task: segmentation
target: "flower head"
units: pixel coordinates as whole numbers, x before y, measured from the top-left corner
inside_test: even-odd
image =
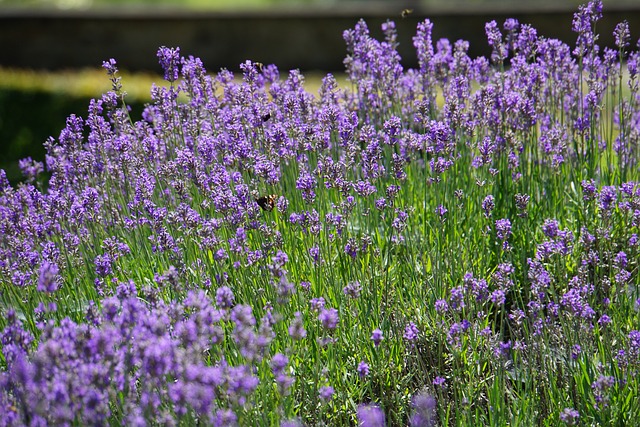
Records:
[[[379,346],[383,339],[383,334],[381,330],[379,329],[375,329],[372,334],[371,336],[371,340],[374,342],[374,346],[377,347]]]
[[[561,413],[559,417],[561,421],[567,425],[572,426],[577,425],[577,424],[579,417],[579,412],[576,410],[572,408],[565,408]]]
[[[410,419],[410,427],[432,427],[436,425],[436,415],[435,411],[436,407],[436,399],[432,396],[424,393],[414,396],[412,401],[413,413]]]
[[[331,400],[335,392],[334,388],[330,386],[324,386],[319,389],[319,396],[322,400],[327,401]]]
[[[369,366],[366,362],[362,361],[358,364],[357,371],[358,373],[361,378],[363,378],[367,376],[369,374],[370,370]]]
[[[385,427],[385,415],[381,408],[375,405],[359,405],[357,411],[358,426],[362,427]]]
[[[301,312],[295,312],[294,318],[291,323],[288,329],[289,335],[295,340],[300,340],[306,337],[307,333],[304,327],[304,325]]]
[[[323,308],[318,316],[318,320],[322,323],[323,327],[327,329],[332,330],[336,328],[338,323],[339,318],[338,317],[338,313],[337,309],[333,308],[327,309]]]
[[[39,270],[39,274],[37,286],[37,290],[43,292],[47,292],[51,293],[57,290],[59,286],[59,270],[56,264],[44,261],[41,266]]]
[[[164,46],[158,49],[157,56],[161,66],[164,72],[164,77],[166,81],[172,82],[176,81],[178,77],[180,61],[180,48],[168,48]]]

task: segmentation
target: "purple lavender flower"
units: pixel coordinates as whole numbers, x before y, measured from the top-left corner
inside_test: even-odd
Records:
[[[612,320],[607,314],[603,314],[598,320],[598,324],[602,327],[603,327],[609,324]]]
[[[232,291],[228,286],[223,286],[218,288],[216,292],[216,302],[217,306],[223,309],[227,309],[232,307],[234,302],[234,296]]]
[[[287,357],[281,353],[276,353],[272,358],[270,363],[272,370],[273,374],[275,375],[283,372],[289,362],[289,361],[288,357]]]
[[[449,305],[446,300],[442,299],[438,299],[440,300],[436,300],[435,304],[435,308],[436,312],[440,313],[444,313],[445,312],[449,309]]]
[[[566,408],[565,407],[559,416],[560,420],[567,425],[572,426],[577,425],[579,418],[579,412],[576,410],[572,408]]]
[[[425,393],[422,393],[415,396],[412,401],[413,412],[410,418],[410,427],[431,427],[435,426],[437,422],[436,413],[436,398]]]
[[[482,208],[486,217],[490,217],[492,212],[495,207],[495,199],[493,195],[489,195],[484,198],[484,199],[482,203]]]
[[[530,195],[524,194],[519,193],[515,195],[515,201],[516,207],[518,210],[518,216],[521,217],[528,217],[527,208],[530,199]]]
[[[495,304],[499,306],[505,305],[504,304],[506,300],[506,296],[505,291],[501,289],[494,290],[491,294],[489,299]]]
[[[280,267],[284,266],[288,261],[288,257],[286,253],[280,250],[278,250],[276,254],[277,255],[274,255],[272,259],[273,263],[274,266]]]
[[[380,210],[381,211],[385,209],[389,205],[386,199],[384,198],[378,198],[380,199],[376,199],[375,204],[376,209]]]
[[[213,425],[216,427],[235,427],[237,424],[237,417],[235,413],[230,409],[218,409],[213,419]]]
[[[634,330],[632,330],[628,335],[630,351],[635,354],[640,355],[640,331]]]
[[[325,307],[325,300],[322,296],[317,298],[312,298],[310,301],[311,309],[316,312],[318,312]]]
[[[0,343],[2,343],[4,347],[3,351],[7,360],[8,361],[16,357],[17,353],[26,354],[34,338],[32,334],[23,328],[23,324],[18,317],[14,309],[8,309],[6,319],[7,325],[0,336]]]
[[[316,195],[315,193],[316,181],[311,174],[307,171],[302,170],[300,175],[296,182],[296,188],[302,191],[302,196],[305,201],[310,204],[314,202]]]
[[[509,219],[505,218],[497,220],[495,224],[496,228],[496,234],[498,239],[502,241],[502,245],[505,250],[509,249],[511,247],[507,241],[511,234],[511,223]]]
[[[179,73],[180,57],[180,48],[168,48],[164,46],[158,49],[157,56],[161,66],[164,72],[164,79],[170,82],[175,82],[178,78]]]
[[[324,386],[319,389],[319,396],[322,400],[327,401],[331,400],[335,392],[333,387],[329,386]]]
[[[544,234],[548,237],[553,239],[554,238],[558,235],[559,227],[558,222],[559,221],[555,220],[546,219],[542,227],[542,230]]]
[[[397,216],[393,219],[392,223],[392,227],[398,232],[402,232],[407,226],[408,220],[408,213],[402,210],[398,209],[395,210]]]
[[[112,89],[116,94],[120,94],[122,89],[121,77],[117,76],[118,70],[115,59],[112,58],[107,61],[103,61],[102,67],[106,70],[112,84]]]
[[[109,75],[113,75],[118,73],[118,69],[116,65],[116,60],[112,58],[107,61],[103,61],[102,66],[105,69]]]
[[[306,337],[307,333],[305,329],[301,312],[296,312],[292,321],[288,329],[289,335],[295,340],[300,340]]]
[[[461,286],[451,288],[450,293],[449,306],[455,310],[460,310],[465,307],[464,292],[464,288]],[[438,303],[436,300],[436,306]]]
[[[512,347],[512,343],[509,339],[509,341],[503,342],[498,343],[498,345],[494,350],[494,354],[496,357],[500,357],[506,359],[510,358],[509,357],[510,351]]]
[[[614,260],[616,265],[620,268],[626,268],[628,263],[628,261],[626,253],[622,251],[619,251]]]
[[[293,378],[285,374],[285,369],[289,361],[287,357],[280,353],[278,353],[273,356],[270,363],[272,370],[274,376],[277,384],[279,393],[284,396],[288,394],[293,383]]]
[[[385,427],[385,415],[381,408],[375,405],[359,405],[357,411],[358,426],[362,427]]]
[[[354,299],[357,299],[360,295],[362,288],[359,282],[358,281],[354,281],[347,284],[343,289],[344,294]]]
[[[488,40],[488,44],[492,47],[492,51],[491,58],[493,62],[501,62],[505,60],[507,56],[507,46],[503,42],[502,35],[495,20],[485,24],[485,31]]]
[[[37,286],[37,290],[41,292],[46,292],[50,293],[55,292],[58,288],[60,279],[59,274],[59,270],[56,264],[44,261],[39,269],[39,273]]]
[[[366,197],[376,192],[376,187],[368,181],[359,181],[353,184],[353,188],[356,193],[362,197]]]
[[[409,322],[405,327],[405,332],[404,330],[403,338],[409,342],[412,342],[416,340],[419,334],[419,331],[417,327],[413,322]]]
[[[338,310],[334,308],[327,309],[323,308],[320,312],[318,316],[318,320],[322,323],[323,327],[327,329],[332,330],[336,329],[338,322]]]
[[[614,30],[614,34],[615,44],[618,49],[622,50],[628,46],[631,37],[630,34],[629,25],[627,21],[624,21],[617,24]]]
[[[100,277],[104,277],[110,275],[112,272],[112,265],[113,259],[109,254],[97,255],[95,259],[95,264],[96,274]]]
[[[600,210],[601,208],[604,212],[609,211],[617,199],[617,188],[613,186],[606,186],[601,188],[598,198]]]
[[[597,190],[596,188],[593,180],[588,180],[590,181],[582,180],[581,185],[583,193],[583,199],[586,201],[594,200],[597,194]]]
[[[255,325],[256,323],[255,317],[253,315],[251,306],[247,305],[236,305],[233,309],[231,313],[231,318],[238,326],[251,327]]]
[[[575,13],[572,24],[572,30],[578,34],[578,39],[576,42],[576,46],[573,52],[576,56],[581,57],[587,54],[593,47],[596,38],[593,27],[595,27],[595,23],[602,17],[602,2],[599,0],[593,0],[587,4],[580,6],[578,12]]]
[[[358,364],[357,369],[358,375],[362,378],[363,378],[369,375],[370,369],[369,365],[366,362],[362,361]]]
[[[580,355],[582,351],[581,346],[576,344],[577,345],[572,346],[571,353],[571,357],[573,360],[577,360],[578,356]]]
[[[379,329],[375,329],[372,334],[371,336],[371,340],[374,342],[374,346],[377,347],[379,346],[383,339],[383,334],[381,330]]]
[[[486,164],[490,164],[492,159],[492,155],[496,152],[497,148],[495,141],[491,138],[487,136],[478,142],[478,150],[481,156],[473,158],[472,165],[475,168],[479,168]]]
[[[355,259],[358,253],[358,248],[356,240],[352,238],[349,238],[346,243],[344,249],[345,253]]]
[[[18,166],[21,171],[27,182],[32,183],[36,180],[40,173],[44,172],[44,164],[38,161],[34,161],[31,157],[29,157],[19,160]]]
[[[309,254],[314,264],[314,265],[318,265],[320,262],[320,250],[318,246],[314,246],[309,249]]]
[[[438,376],[433,380],[433,385],[437,387],[442,387],[445,385],[446,381],[446,379],[442,377]]]
[[[595,400],[599,407],[607,407],[609,404],[609,398],[608,391],[614,386],[615,382],[615,378],[611,376],[600,375],[598,379],[591,384],[591,387],[594,394]]]
[[[276,293],[278,297],[278,303],[282,304],[286,304],[290,300],[291,296],[295,293],[295,287],[294,283],[293,283],[288,280],[286,275],[282,275],[276,284]]]

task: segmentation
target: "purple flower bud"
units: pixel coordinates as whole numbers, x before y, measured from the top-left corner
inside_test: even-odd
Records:
[[[570,426],[577,425],[577,424],[579,417],[579,412],[576,410],[572,408],[565,408],[562,412],[559,417],[562,422]]]
[[[301,312],[296,312],[294,316],[295,316],[288,329],[289,335],[295,340],[300,340],[306,337],[307,333],[304,327],[302,316]]]
[[[414,341],[417,337],[419,333],[419,331],[417,327],[413,322],[408,322],[410,323],[405,326],[405,330],[403,336],[404,339],[410,342]]]
[[[374,342],[374,346],[377,347],[379,346],[383,339],[383,334],[381,330],[379,329],[375,329],[372,334],[371,336],[371,340]]]
[[[439,387],[441,387],[445,385],[446,381],[446,379],[442,377],[438,376],[433,380],[433,385]]]
[[[324,328],[331,330],[336,329],[339,318],[338,317],[338,310],[334,308],[328,309],[323,308],[320,313],[318,317]]]
[[[358,281],[354,281],[347,284],[343,289],[344,294],[354,299],[357,299],[360,295],[362,288],[359,282]]]
[[[157,55],[160,64],[164,72],[164,79],[170,82],[175,82],[178,78],[179,69],[180,61],[180,48],[168,48],[163,46],[158,49]]]
[[[482,203],[482,207],[484,211],[486,217],[490,217],[492,211],[495,207],[495,200],[493,195],[489,195],[484,198],[484,199]]]
[[[234,302],[234,295],[231,289],[227,286],[223,286],[218,288],[216,292],[216,302],[217,306],[223,309],[227,309],[232,307]]]
[[[614,31],[615,44],[618,49],[623,49],[629,45],[630,37],[630,33],[628,21],[624,21],[617,24]]]
[[[47,261],[44,261],[41,266],[39,270],[39,274],[37,286],[37,290],[41,292],[47,292],[51,293],[57,290],[59,285],[59,275],[58,277],[59,270],[56,264],[51,263]]]
[[[329,386],[324,386],[319,389],[319,396],[322,400],[327,401],[331,400],[335,392],[333,387]]]
[[[288,358],[284,355],[281,353],[276,353],[272,358],[270,364],[273,372],[275,376],[276,375],[283,372],[286,366],[289,362]]]
[[[370,370],[369,366],[366,362],[362,361],[358,364],[357,371],[358,373],[361,378],[363,378],[367,376],[369,374]]]

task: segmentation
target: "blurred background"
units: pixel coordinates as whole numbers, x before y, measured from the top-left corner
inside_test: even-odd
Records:
[[[374,3],[381,3],[398,4],[399,0],[284,0],[1,0],[0,4],[24,7],[52,7],[68,9],[121,5],[130,6],[175,6],[205,10],[214,10],[244,8],[267,8],[275,6],[310,6],[333,6],[348,3],[358,3],[365,6]],[[555,1],[535,0],[418,0],[413,2],[422,6],[449,5],[453,4],[468,5],[487,4],[510,5],[519,5],[527,3],[533,5],[566,3],[573,6],[578,5],[582,2],[575,0],[559,0]],[[605,5],[627,3],[637,3],[637,1],[629,0],[604,0]]]
[[[43,142],[50,136],[57,137],[70,113],[85,116],[90,99],[110,89],[110,83],[101,67],[102,61],[115,58],[122,73],[124,89],[135,118],[148,100],[151,82],[162,83],[155,53],[159,46],[180,47],[182,55],[200,57],[208,71],[214,73],[223,67],[237,73],[239,64],[248,59],[266,64],[276,64],[285,76],[288,69],[299,68],[307,77],[308,90],[315,91],[322,76],[328,72],[339,74],[343,69],[343,60],[346,53],[342,32],[354,26],[360,18],[365,19],[373,35],[381,39],[380,25],[387,20],[396,21],[400,53],[405,67],[415,67],[417,62],[411,39],[418,23],[428,17],[434,24],[433,39],[470,40],[470,57],[490,54],[484,31],[485,22],[496,20],[500,26],[508,17],[533,25],[541,35],[574,44],[575,36],[571,31],[572,16],[583,0],[358,0],[0,0],[0,150],[0,165],[14,185],[21,179],[17,161],[28,156],[38,160],[44,160]],[[604,0],[604,17],[598,24],[601,45],[613,46],[612,30],[619,21],[629,21],[633,41],[640,37],[640,0]]]

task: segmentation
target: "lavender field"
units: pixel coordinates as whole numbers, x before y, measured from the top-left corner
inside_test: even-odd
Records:
[[[492,57],[469,58],[467,41],[431,40],[432,22],[420,23],[413,40],[420,68],[403,69],[397,50],[394,22],[383,24],[384,41],[372,37],[364,20],[345,33],[347,88],[327,74],[317,95],[305,91],[303,74],[294,70],[283,76],[275,66],[245,61],[240,79],[227,70],[208,75],[201,60],[162,46],[157,53],[167,84],[151,87],[152,100],[138,122],[131,119],[115,59],[103,63],[114,88],[67,121],[58,138],[46,141],[46,161],[21,160],[24,182],[13,187],[0,170],[0,426],[176,425],[251,426],[481,426],[634,425],[640,418],[640,132],[639,53],[624,21],[615,28],[617,49],[599,47],[596,28],[603,4],[594,0],[574,14],[575,46],[568,46],[514,20],[485,24]]]

